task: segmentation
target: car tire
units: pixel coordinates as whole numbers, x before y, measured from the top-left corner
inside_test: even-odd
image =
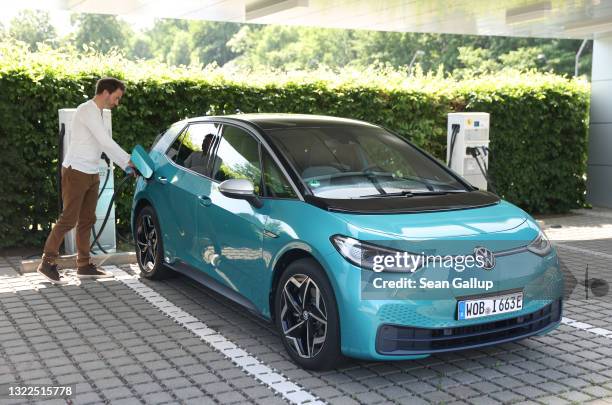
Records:
[[[295,363],[306,369],[319,370],[327,370],[339,365],[343,359],[340,348],[340,327],[336,301],[332,288],[323,269],[314,259],[304,258],[292,262],[285,270],[281,276],[275,292],[274,302],[275,308],[275,324],[287,351]],[[318,305],[316,298],[317,294],[319,298]]]
[[[163,264],[163,243],[158,219],[154,209],[150,206],[146,206],[138,212],[136,222],[135,233],[134,237],[135,241],[135,248],[137,260],[141,271],[141,276],[150,279],[159,280],[172,277],[174,272]]]

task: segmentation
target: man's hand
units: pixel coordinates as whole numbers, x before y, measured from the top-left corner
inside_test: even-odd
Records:
[[[126,173],[132,176],[133,177],[138,177],[139,174],[138,171],[132,161],[131,160],[128,162],[128,166],[126,169]]]

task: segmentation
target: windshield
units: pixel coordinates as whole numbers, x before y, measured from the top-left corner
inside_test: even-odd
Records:
[[[463,184],[421,152],[397,136],[381,128],[361,126],[345,126],[322,128],[299,128],[268,130],[269,134],[283,151],[296,169],[304,182],[315,196],[333,199],[368,198],[384,197],[400,195],[450,193],[467,191]]]

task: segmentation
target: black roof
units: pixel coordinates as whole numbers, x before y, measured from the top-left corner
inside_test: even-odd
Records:
[[[219,118],[246,122],[254,124],[264,130],[297,127],[322,127],[345,126],[361,126],[376,127],[375,125],[362,121],[344,118],[320,115],[294,114],[277,113],[273,114],[267,113],[261,113],[257,114],[238,114],[221,116],[192,118],[188,121],[194,121],[198,120]]]

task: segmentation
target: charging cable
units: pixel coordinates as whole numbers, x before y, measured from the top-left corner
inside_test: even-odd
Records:
[[[466,147],[466,153],[470,154],[475,160],[481,172],[487,181],[489,187],[493,193],[497,194],[493,183],[488,175],[488,168],[485,162],[485,158],[489,153],[488,147],[484,146],[477,147]],[[482,164],[480,159],[482,158]]]
[[[128,183],[126,182],[133,177],[134,169],[131,167],[127,167],[125,171],[126,171],[126,176],[118,184],[111,198],[106,214],[99,231],[93,242],[89,245],[91,250],[96,243],[97,243],[99,238],[103,231],[108,221],[112,208],[114,202],[116,197],[121,190],[124,185]],[[137,170],[136,169],[136,173],[139,174]]]
[[[451,129],[452,127],[451,137],[450,150],[448,163],[448,167],[451,167],[453,156],[455,145],[456,138],[458,133],[460,129],[460,125],[458,124],[452,124]]]
[[[106,161],[107,166],[105,180],[99,192],[98,196],[98,200],[99,200],[104,191],[109,180],[111,174],[111,170],[110,161],[106,154],[102,153],[101,158]],[[95,224],[92,227],[92,234],[96,245],[100,251],[106,254],[108,253],[101,245],[98,240],[100,235],[103,231],[104,227],[96,235]],[[95,253],[92,249],[93,243],[90,248],[90,252],[95,255]],[[108,207],[110,208],[112,205]]]
[[[131,178],[135,170],[137,174],[141,175],[140,174],[137,169],[135,169],[129,166],[125,169],[126,176],[117,186],[111,198],[105,217],[100,229],[96,234],[95,227],[96,226],[92,227],[92,232],[94,239],[90,246],[90,253],[95,254],[92,249],[95,244],[104,254],[108,253],[100,244],[98,240],[100,237],[107,223],[112,209],[113,203],[115,199],[117,194],[126,183],[129,178]],[[103,153],[101,158],[105,160],[107,164],[107,172],[105,180],[101,189],[98,195],[98,200],[103,192],[109,180],[111,173],[110,161],[106,155]]]

